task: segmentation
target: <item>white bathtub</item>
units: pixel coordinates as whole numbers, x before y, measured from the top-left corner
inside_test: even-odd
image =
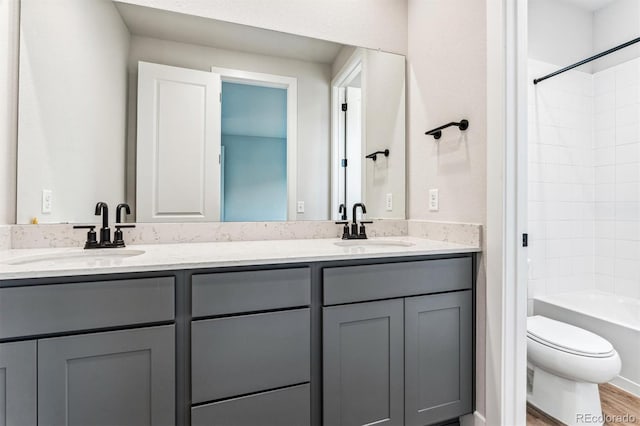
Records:
[[[541,315],[577,326],[593,332],[610,341],[619,354],[622,360],[622,369],[620,374],[612,383],[640,397],[640,300],[597,291],[586,291],[584,292],[572,292],[534,298],[533,311],[535,315]]]

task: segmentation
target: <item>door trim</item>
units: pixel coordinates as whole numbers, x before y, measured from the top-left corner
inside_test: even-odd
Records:
[[[297,78],[272,74],[253,72],[235,69],[212,66],[210,71],[220,75],[223,82],[227,82],[254,85],[258,86],[285,89],[287,92],[287,220],[297,220],[297,211],[296,207],[297,201]]]

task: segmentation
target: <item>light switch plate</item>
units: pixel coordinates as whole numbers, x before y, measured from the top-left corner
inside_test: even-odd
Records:
[[[429,192],[429,211],[438,211],[439,209],[439,190],[437,189],[430,189]]]
[[[297,204],[297,213],[304,213],[305,211],[305,205],[304,201],[298,201]]]
[[[391,193],[387,193],[386,196],[386,211],[391,212],[393,209],[393,194]]]
[[[51,190],[43,189],[42,192],[42,204],[41,211],[43,214],[47,214],[52,212],[52,192]]]

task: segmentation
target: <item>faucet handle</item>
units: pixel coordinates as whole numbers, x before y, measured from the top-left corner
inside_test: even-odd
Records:
[[[98,247],[97,236],[95,229],[96,225],[75,225],[74,224],[73,229],[90,229],[87,233],[87,239],[84,248],[86,249]]]
[[[361,224],[371,224],[374,222],[371,220],[362,220],[358,222]]]
[[[114,235],[113,247],[125,247],[125,241],[124,243],[122,228],[135,228],[135,224],[125,224],[117,223],[114,225],[116,229]]]

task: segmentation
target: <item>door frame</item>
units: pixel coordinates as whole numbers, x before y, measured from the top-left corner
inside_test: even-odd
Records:
[[[330,220],[339,219],[338,212],[340,201],[339,175],[342,169],[340,164],[342,156],[339,149],[340,133],[340,122],[344,119],[340,117],[342,100],[340,91],[353,75],[359,72],[361,73],[361,87],[364,87],[366,82],[366,76],[364,72],[364,56],[361,48],[356,48],[354,52],[332,79],[331,84],[331,186],[331,203]],[[365,154],[366,128],[366,91],[361,89],[361,141],[362,147],[361,152]],[[363,164],[361,168],[361,183],[366,181],[365,175],[366,169]],[[366,185],[362,185],[361,200],[366,201]]]
[[[527,227],[527,53],[527,1],[499,0],[487,0],[486,21],[487,27],[487,203],[486,260],[487,291],[486,298],[486,386],[486,425],[526,425],[526,329],[527,307],[527,249],[522,247],[521,238]]]
[[[253,72],[235,69],[212,66],[211,71],[220,75],[222,82],[227,82],[283,89],[287,90],[287,143],[286,147],[287,151],[287,220],[292,221],[297,219],[297,136],[297,78],[293,77],[272,74]]]

